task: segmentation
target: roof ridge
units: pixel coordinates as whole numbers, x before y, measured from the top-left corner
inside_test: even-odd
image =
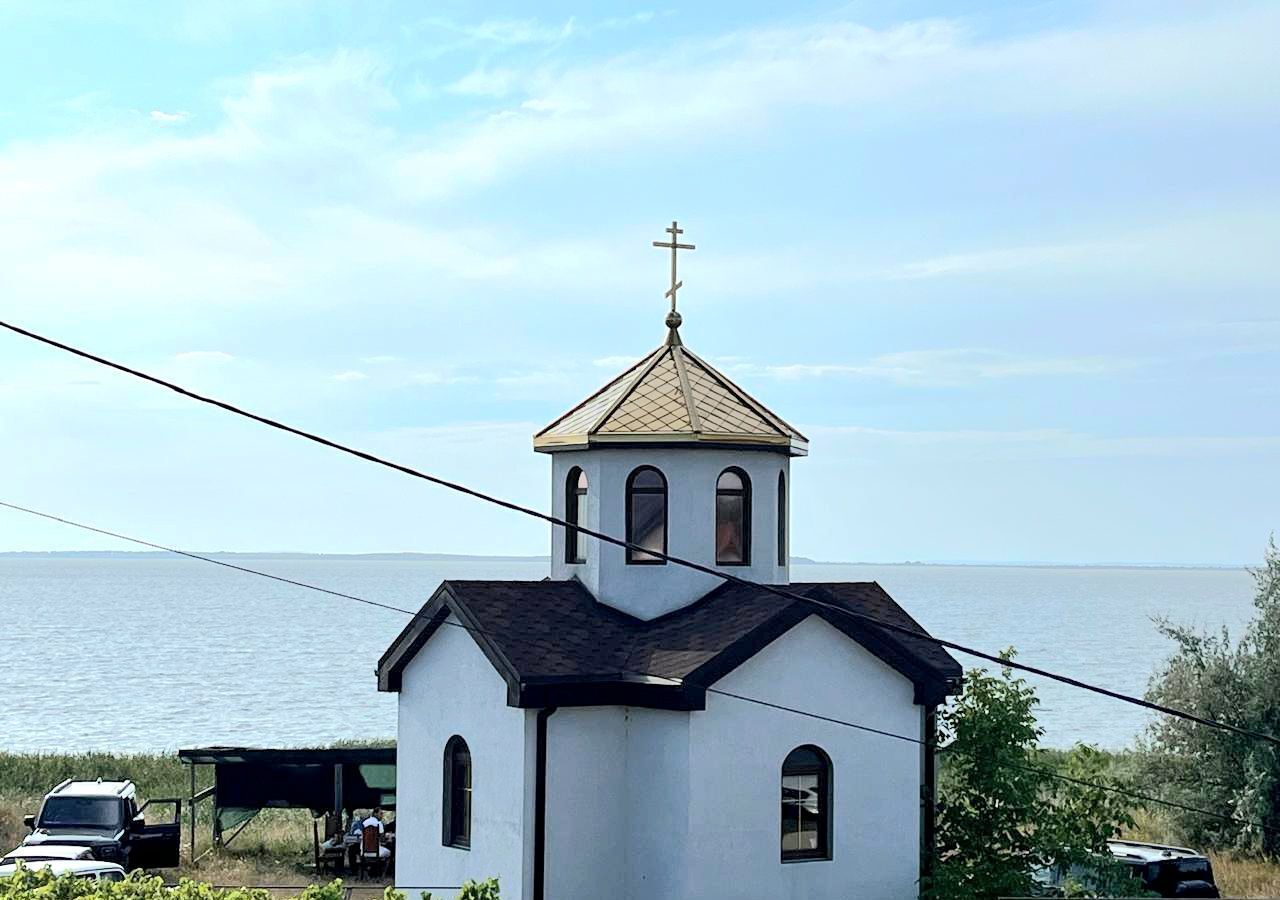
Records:
[[[663,356],[672,349],[671,345],[664,344],[651,353],[636,366],[637,373],[630,384],[605,410],[587,429],[588,434],[594,433],[611,417],[634,392],[638,386],[656,366]]]
[[[700,419],[696,409],[692,390],[689,381],[683,358],[683,344],[672,344],[672,359],[676,370],[690,423],[691,431],[698,433],[702,431]]]
[[[691,351],[685,350],[689,357],[708,375],[769,424],[784,436],[795,436],[807,441],[804,435],[778,416],[719,371]]]

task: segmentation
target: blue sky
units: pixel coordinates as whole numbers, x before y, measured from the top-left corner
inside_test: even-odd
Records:
[[[1279,6],[1273,3],[929,3],[617,5],[244,2],[240,4],[0,3],[0,307],[6,317],[264,412],[534,506],[549,502],[548,461],[530,450],[531,433],[661,340],[666,259],[648,245],[675,216],[699,248],[682,263],[685,341],[810,435],[813,453],[794,470],[794,551],[823,559],[1252,563],[1280,519],[1280,117]],[[193,549],[542,553],[548,544],[543,527],[195,406],[12,337],[0,336],[0,497]],[[115,544],[9,513],[0,515],[2,549],[81,549]]]

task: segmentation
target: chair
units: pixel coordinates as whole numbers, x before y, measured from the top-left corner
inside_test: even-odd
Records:
[[[390,855],[384,856],[378,826],[369,824],[362,827],[359,860],[359,865],[361,877],[366,877],[370,869],[374,867],[378,868],[378,877],[385,877]]]

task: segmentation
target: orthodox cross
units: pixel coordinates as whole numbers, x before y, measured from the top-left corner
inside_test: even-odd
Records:
[[[673,220],[672,225],[664,230],[671,236],[670,242],[654,241],[653,246],[661,248],[669,248],[671,252],[671,286],[664,296],[668,297],[671,302],[671,310],[668,316],[668,326],[674,329],[679,326],[681,319],[676,309],[677,297],[677,291],[683,286],[681,281],[677,280],[677,254],[679,250],[695,250],[695,245],[691,244],[679,243],[679,236],[684,230],[679,228],[677,222]]]

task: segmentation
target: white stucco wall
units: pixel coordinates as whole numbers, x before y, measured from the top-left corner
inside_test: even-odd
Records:
[[[612,707],[562,709],[549,719],[547,898],[551,900],[757,900],[847,900],[851,897],[904,900],[918,893],[920,746],[709,693],[706,710],[690,713]],[[717,688],[919,738],[923,721],[909,681],[820,619],[810,617],[718,683]],[[833,761],[833,851],[831,861],[780,862],[780,783],[782,762],[792,748],[816,743]]]
[[[566,900],[609,898],[679,898],[685,896],[688,810],[689,713],[618,707],[561,708],[549,719],[547,789],[547,899]]]
[[[690,715],[690,881],[687,896],[720,900],[844,900],[854,897],[901,900],[918,896],[920,821],[920,746],[714,694],[708,694],[706,710]],[[716,688],[917,738],[923,737],[921,709],[913,703],[913,687],[907,679],[816,616],[808,618],[716,684]],[[801,744],[817,744],[831,757],[833,771],[832,860],[780,863],[780,771],[785,755]]]
[[[515,900],[528,896],[532,869],[534,713],[506,706],[506,684],[464,629],[443,625],[404,670],[398,708],[397,798],[397,884],[418,895],[416,888],[459,885],[465,880],[499,876],[503,898]],[[456,734],[465,738],[472,756],[473,783],[470,851],[442,845],[443,752],[448,739]],[[435,890],[435,897],[452,897],[452,892]]]
[[[763,583],[788,584],[790,566],[777,564],[777,487],[779,471],[786,473],[790,492],[790,459],[783,453],[692,448],[649,449],[609,448],[552,453],[552,509],[555,516],[564,518],[566,476],[573,466],[582,467],[588,478],[586,527],[625,539],[625,489],[628,476],[637,466],[652,465],[662,472],[668,483],[667,552],[709,566],[715,566],[715,485],[720,474],[731,465],[743,469],[752,481],[751,565],[722,567],[728,572]],[[676,565],[626,565],[624,548],[586,538],[586,563],[574,565],[565,563],[564,528],[552,527],[552,578],[578,577],[599,600],[646,620],[691,603],[722,582],[717,578]]]

